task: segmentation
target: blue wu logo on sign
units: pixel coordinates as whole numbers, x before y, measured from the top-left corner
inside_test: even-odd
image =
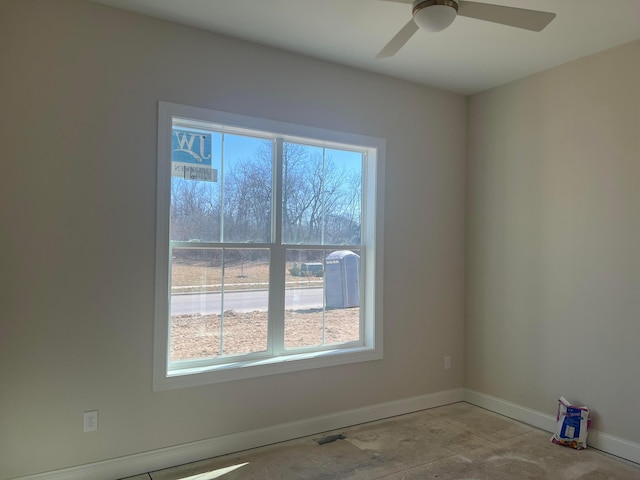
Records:
[[[174,127],[172,130],[172,176],[182,177],[181,178],[213,182],[217,182],[217,170],[212,168],[212,137],[211,133],[183,129]]]

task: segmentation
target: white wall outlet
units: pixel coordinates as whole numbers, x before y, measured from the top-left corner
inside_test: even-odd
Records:
[[[449,355],[448,355],[444,357],[444,369],[451,369],[452,365],[452,357]]]
[[[98,431],[98,410],[84,412],[83,418],[84,420],[84,432]]]

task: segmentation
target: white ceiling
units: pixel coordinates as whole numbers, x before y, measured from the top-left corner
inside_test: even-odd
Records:
[[[95,0],[101,3],[282,49],[465,94],[475,93],[584,56],[640,38],[640,0],[491,0],[487,3],[554,12],[558,15],[546,29],[538,33],[462,17],[458,17],[447,30],[436,34],[419,31],[397,55],[384,59],[374,59],[377,53],[411,17],[411,5],[374,0]]]

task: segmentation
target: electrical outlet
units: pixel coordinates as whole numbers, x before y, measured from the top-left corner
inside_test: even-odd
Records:
[[[84,420],[84,432],[98,431],[98,410],[84,412],[83,418]]]
[[[452,365],[452,357],[449,355],[448,355],[444,357],[444,369],[451,369]]]

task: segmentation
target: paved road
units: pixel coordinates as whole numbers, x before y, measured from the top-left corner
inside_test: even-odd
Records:
[[[179,315],[196,313],[205,314],[219,314],[221,310],[220,302],[222,296],[218,293],[208,293],[206,294],[188,294],[172,295],[171,302],[171,315]],[[233,310],[241,312],[260,310],[266,311],[268,303],[268,292],[264,290],[254,290],[243,292],[234,291],[225,293],[224,302],[224,310]],[[285,297],[286,307],[293,306],[297,308],[320,308],[323,304],[323,288],[305,288],[303,289],[287,289]]]

